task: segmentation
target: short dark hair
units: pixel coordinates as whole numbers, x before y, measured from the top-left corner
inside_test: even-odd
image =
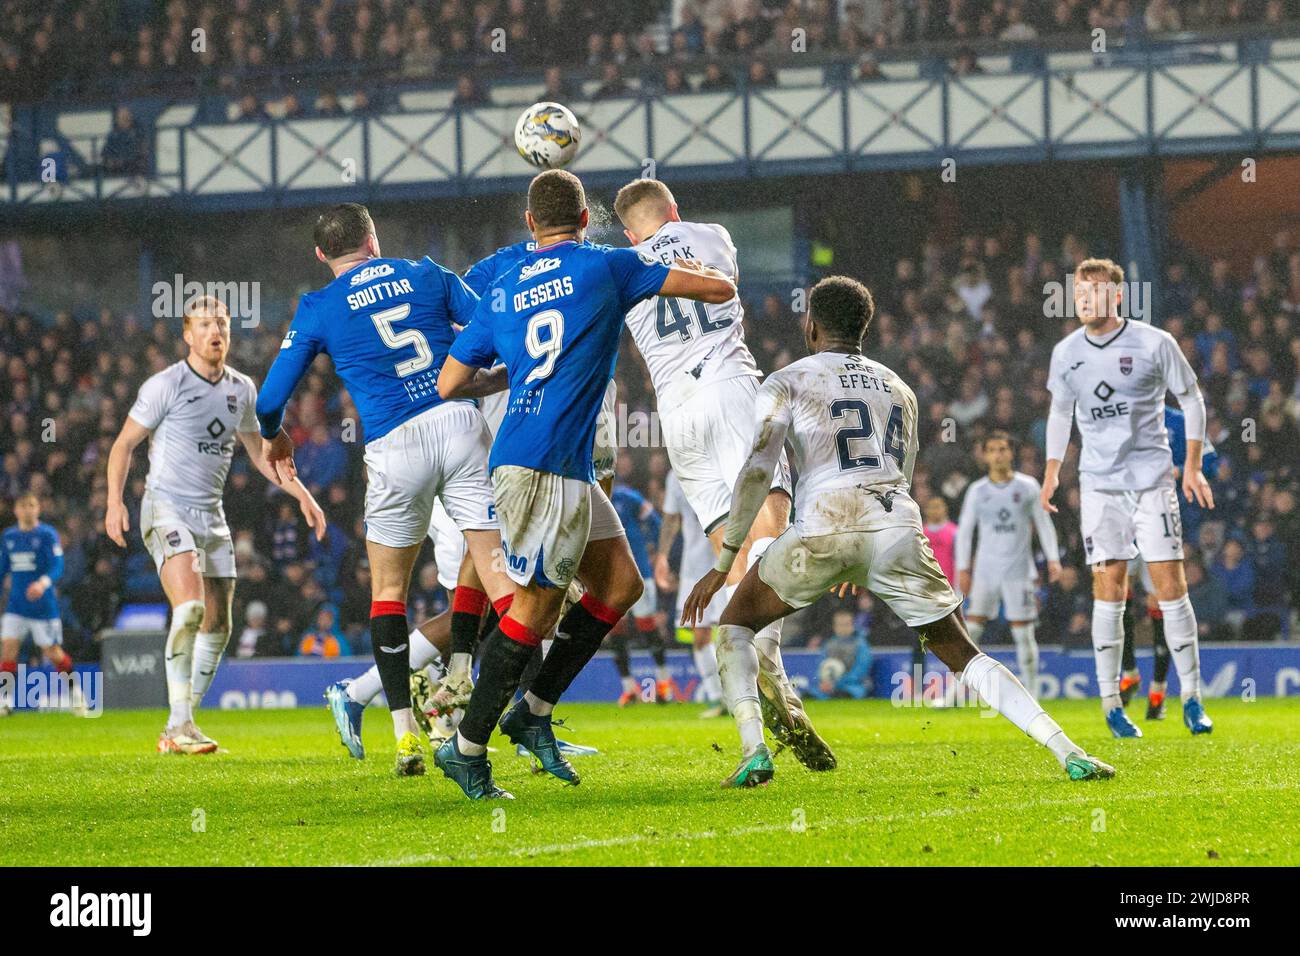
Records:
[[[809,298],[809,311],[813,320],[831,336],[849,342],[861,342],[874,315],[875,308],[873,297],[865,285],[847,276],[830,276],[819,281],[812,289]]]
[[[327,259],[334,259],[358,249],[374,230],[373,222],[366,207],[358,203],[344,203],[332,207],[320,215],[315,225],[313,234],[315,243]]]
[[[530,184],[528,194],[528,208],[536,226],[547,229],[572,228],[576,229],[579,225],[582,212],[587,206],[583,185],[577,176],[564,170],[554,169],[539,173]]]
[[[1001,429],[994,429],[984,436],[980,444],[981,450],[986,450],[989,442],[1001,440],[1006,442],[1010,450],[1016,451],[1016,444],[1009,432]]]

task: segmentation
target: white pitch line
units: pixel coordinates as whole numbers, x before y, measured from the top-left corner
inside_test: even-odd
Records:
[[[637,834],[528,847],[517,847],[503,853],[475,853],[452,857],[445,854],[430,853],[405,856],[397,859],[372,861],[354,865],[368,867],[390,867],[419,865],[427,863],[468,863],[488,859],[519,857],[630,845],[645,842],[669,840],[702,840],[787,831],[791,831],[791,823],[781,823],[655,836]],[[930,819],[989,811],[989,807],[973,805],[965,807],[953,807],[918,813],[894,813],[812,821],[807,822],[810,829],[821,829],[851,827],[904,820]],[[1019,805],[1023,808],[1095,804],[1110,801],[1148,800],[1169,795],[1166,791],[1132,794],[1104,795],[1081,794],[1077,797],[1039,800]],[[1247,787],[1217,788],[1210,796],[1246,790],[1252,791],[1292,789],[1292,784],[1274,783]],[[1105,786],[1100,781],[1091,786]]]

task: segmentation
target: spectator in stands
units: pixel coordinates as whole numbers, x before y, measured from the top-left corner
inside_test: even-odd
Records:
[[[816,642],[824,653],[818,666],[816,683],[807,689],[807,693],[816,699],[845,698],[862,699],[870,695],[873,684],[871,673],[872,656],[865,629],[859,626],[852,608],[844,607],[835,610],[832,616],[832,636],[824,643]]]
[[[706,66],[703,78],[698,86],[699,92],[716,92],[723,91],[730,92],[735,90],[736,86],[735,81],[724,73],[720,63],[711,60]]]
[[[488,105],[491,101],[472,74],[463,73],[457,78],[455,93],[452,99],[452,105],[464,108],[473,108]]]
[[[244,626],[240,633],[236,647],[236,656],[240,658],[275,656],[279,654],[279,649],[274,639],[267,640],[267,623],[268,611],[264,602],[251,600],[246,607],[244,614]]]
[[[351,645],[338,626],[338,610],[333,604],[325,603],[320,606],[316,613],[314,627],[304,633],[298,645],[298,655],[331,658],[351,655],[352,651]]]
[[[149,170],[149,146],[147,138],[137,125],[134,115],[128,107],[120,105],[115,112],[112,126],[100,154],[101,163],[105,173],[113,175],[139,176],[146,175]]]
[[[606,62],[601,69],[601,84],[592,95],[592,99],[597,100],[624,97],[630,95],[630,89],[617,64],[613,62]]]
[[[1224,640],[1232,637],[1232,631],[1228,624],[1230,601],[1227,589],[1218,579],[1207,575],[1200,561],[1195,559],[1185,560],[1185,571],[1187,578],[1190,598],[1196,613],[1200,638],[1204,640]]]

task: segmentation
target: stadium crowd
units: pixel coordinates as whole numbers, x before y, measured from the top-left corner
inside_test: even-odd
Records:
[[[1161,284],[1163,319],[1199,373],[1210,410],[1210,436],[1219,454],[1215,512],[1184,511],[1192,596],[1205,637],[1271,639],[1287,631],[1300,599],[1300,429],[1300,244],[1283,232],[1245,274],[1235,275],[1226,261],[1173,260]],[[978,440],[992,428],[1005,429],[1018,439],[1017,467],[1040,478],[1048,395],[1045,385],[1050,349],[1076,320],[1045,317],[1043,286],[1062,281],[1088,250],[1071,235],[1052,245],[1035,235],[966,235],[953,242],[932,241],[895,264],[891,281],[877,284],[878,315],[867,339],[867,354],[898,371],[914,388],[921,403],[920,444],[913,489],[935,531],[957,514],[966,485],[980,474]],[[184,356],[178,323],[89,308],[45,317],[0,307],[0,527],[13,523],[13,498],[28,487],[41,495],[45,519],[62,533],[67,569],[59,587],[70,651],[81,660],[96,656],[92,635],[113,622],[121,603],[160,600],[157,576],[138,536],[138,512],[133,511],[129,551],[122,553],[102,533],[107,452],[145,377]],[[287,420],[298,444],[298,469],[330,518],[324,543],[313,541],[292,501],[272,488],[237,453],[224,500],[239,565],[234,654],[249,655],[368,653],[369,580],[361,526],[363,440],[354,406],[321,357],[299,390]],[[1056,519],[1066,570],[1061,583],[1043,589],[1040,642],[1088,646],[1090,593],[1079,533],[1077,471],[1067,463]],[[655,439],[653,394],[645,367],[627,341],[619,367],[622,440],[618,478],[660,503],[668,461]],[[804,353],[790,298],[767,294],[747,301],[747,337],[763,370],[775,370]],[[241,328],[236,322],[229,363],[259,380],[269,366],[284,332],[278,327]],[[863,594],[855,605],[858,629],[876,644],[911,641],[901,623]],[[420,620],[445,606],[430,562],[419,565],[409,604],[412,619]],[[787,633],[792,643],[816,641],[830,633],[835,602],[826,602],[797,619]],[[128,508],[137,509],[147,466],[137,453],[128,486]]]
[[[25,0],[0,0],[0,102],[29,102],[49,98],[108,99],[147,94],[220,92],[243,99],[239,113],[258,110],[267,90],[286,97],[309,77],[365,90],[361,108],[394,80],[436,78],[456,83],[458,103],[480,103],[490,95],[489,77],[555,68],[601,78],[600,95],[622,95],[632,80],[668,90],[733,88],[737,82],[771,83],[770,59],[793,51],[862,56],[864,76],[873,75],[873,55],[921,44],[1069,37],[1087,38],[1096,27],[1128,39],[1188,30],[1280,23],[1300,18],[1296,0],[844,0],[686,0],[676,5],[663,0],[245,0],[66,0],[38,5]],[[325,112],[342,108],[331,92],[316,103],[293,103],[292,110]],[[975,68],[973,62],[958,58],[959,69]]]

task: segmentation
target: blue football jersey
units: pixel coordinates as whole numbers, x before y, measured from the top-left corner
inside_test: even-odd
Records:
[[[646,579],[652,576],[650,549],[657,546],[661,521],[659,514],[650,502],[632,488],[622,485],[615,485],[610,499],[624,528],[629,546],[641,576]]]
[[[459,334],[449,354],[467,366],[488,367],[499,358],[508,368],[509,394],[505,416],[492,449],[489,466],[516,465],[589,482],[593,480],[592,450],[598,414],[615,365],[625,312],[634,304],[658,293],[671,270],[660,263],[644,260],[633,250],[583,244],[570,240],[534,250],[518,260],[487,289],[468,327]]]
[[[441,403],[435,384],[456,333],[451,324],[466,325],[473,315],[479,299],[458,276],[427,258],[417,261],[398,259],[371,259],[342,274],[324,288],[303,296],[285,339],[259,393],[257,411],[263,437],[273,437],[280,428],[285,406],[298,382],[318,353],[328,354],[357,407],[367,442],[377,439],[409,419]]]
[[[59,535],[52,526],[39,521],[29,532],[15,525],[4,531],[0,545],[0,583],[6,574],[10,575],[10,592],[5,611],[27,618],[49,620],[60,617],[54,586],[47,588],[41,598],[34,602],[27,600],[26,591],[29,585],[44,576],[48,576],[52,582],[57,582],[63,574],[64,560]]]
[[[464,281],[480,298],[493,282],[507,271],[510,266],[529,253],[537,250],[536,240],[529,239],[515,244],[499,248],[495,252],[472,265],[464,274]]]

